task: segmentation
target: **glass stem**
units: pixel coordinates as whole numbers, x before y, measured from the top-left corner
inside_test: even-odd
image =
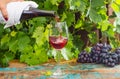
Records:
[[[57,65],[60,65],[61,57],[61,50],[57,50]]]

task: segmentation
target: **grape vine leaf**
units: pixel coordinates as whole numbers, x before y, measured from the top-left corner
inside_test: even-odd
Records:
[[[77,29],[83,26],[83,21],[82,20],[78,20],[78,21],[75,25],[76,30]]]
[[[68,26],[70,26],[72,23],[73,22],[75,21],[75,17],[73,13],[69,12],[66,13],[67,17],[65,20],[66,21]]]
[[[28,55],[28,56],[25,60],[25,62],[29,65],[34,65],[39,64],[39,61],[37,56],[33,53],[29,54]]]
[[[106,36],[110,37],[115,38],[115,32],[113,26],[109,26],[109,29],[106,31],[104,32],[107,32],[108,35]]]
[[[22,62],[26,63],[26,59],[28,58],[28,54],[21,54],[20,57],[20,62]]]
[[[13,31],[9,34],[13,37],[16,36],[17,32]]]
[[[50,1],[48,0],[46,0],[44,3],[44,8],[49,10],[50,9],[52,8],[52,5]]]
[[[23,32],[18,32],[18,38],[17,36],[18,40],[18,45],[17,45],[19,50],[24,50],[24,49],[30,42],[30,38]]]
[[[89,0],[69,0],[70,9],[73,10],[77,10],[83,12],[85,11],[87,2]]]
[[[34,52],[33,51],[33,47],[31,45],[27,45],[26,48],[25,46],[23,50],[19,50],[21,51],[21,54],[26,54]]]
[[[15,55],[13,52],[7,51],[6,50],[5,55],[7,60],[9,61],[14,59]]]
[[[45,62],[48,60],[47,52],[46,52],[45,48],[43,47],[43,49],[40,49],[41,50],[36,52],[36,56],[39,58],[39,64],[41,64]],[[41,47],[42,48],[42,47]]]
[[[25,47],[24,50],[21,51],[20,60],[20,62],[25,62],[26,64],[26,59],[30,58],[32,58],[28,55],[33,54],[33,47],[29,45]]]
[[[108,28],[110,24],[109,21],[103,21],[100,23],[101,27],[101,31],[106,31]]]
[[[53,1],[52,3],[51,0],[46,0],[44,3],[44,9],[49,10],[53,10],[57,11],[58,9],[58,5],[53,5],[51,4],[56,4],[58,3],[54,2],[54,0]]]
[[[120,4],[120,0],[113,0],[118,4]]]
[[[119,12],[120,10],[118,5],[114,3],[111,4],[112,9],[116,12]]]
[[[7,43],[9,42],[10,38],[8,34],[4,35],[1,39],[1,46],[2,46]]]
[[[104,0],[91,0],[91,6],[92,8],[96,8],[100,7],[105,6],[105,4]]]
[[[96,23],[103,21],[102,20],[101,16],[99,15],[95,9],[90,9],[89,16],[91,21],[95,22]]]
[[[49,1],[53,4],[51,5],[59,5],[57,4],[63,0],[51,0]]]
[[[93,33],[88,34],[89,39],[92,44],[95,44],[98,40],[99,39],[95,37],[97,37],[97,34],[95,32],[91,32]],[[94,40],[93,41],[93,39],[94,39]]]
[[[64,21],[67,17],[67,16],[65,12],[63,12],[62,16],[61,21]]]
[[[36,40],[36,44],[40,46],[43,45],[44,41],[43,43],[44,39],[43,41],[44,37],[43,39],[44,35],[44,31],[43,33],[44,29],[44,27],[40,26],[36,28],[32,36],[32,38],[35,38]]]
[[[18,50],[18,45],[17,47],[18,43],[18,40],[14,39],[11,39],[8,43],[9,49],[10,51],[15,52]]]
[[[84,44],[84,42],[79,38],[82,38],[78,35],[74,35],[73,38],[73,40],[72,40],[75,47],[76,48],[78,48],[79,52],[81,50]]]

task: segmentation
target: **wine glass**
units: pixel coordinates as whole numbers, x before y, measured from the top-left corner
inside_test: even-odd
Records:
[[[56,23],[52,23],[52,26],[49,31],[49,44],[55,49],[56,49],[58,56],[57,61],[57,65],[58,67],[54,73],[53,71],[52,77],[59,78],[61,78],[65,76],[65,74],[60,67],[60,61],[61,57],[60,59],[61,55],[60,57],[61,49],[65,47],[68,41],[68,36],[69,38],[68,33],[68,28],[66,22],[54,22]]]

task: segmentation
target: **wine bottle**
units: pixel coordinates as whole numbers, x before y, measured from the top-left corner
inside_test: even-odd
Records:
[[[54,11],[40,10],[36,8],[31,8],[28,10],[24,10],[21,16],[20,20],[26,20],[31,19],[37,17],[56,17],[56,12]]]

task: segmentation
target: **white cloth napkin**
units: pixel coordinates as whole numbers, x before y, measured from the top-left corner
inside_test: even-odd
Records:
[[[8,21],[6,21],[3,17],[0,10],[0,23],[4,23],[5,24],[4,28],[7,28],[20,23],[20,18],[23,11],[24,10],[29,10],[30,7],[37,8],[38,6],[38,4],[32,1],[24,1],[22,2],[12,2],[7,4],[8,17]]]

